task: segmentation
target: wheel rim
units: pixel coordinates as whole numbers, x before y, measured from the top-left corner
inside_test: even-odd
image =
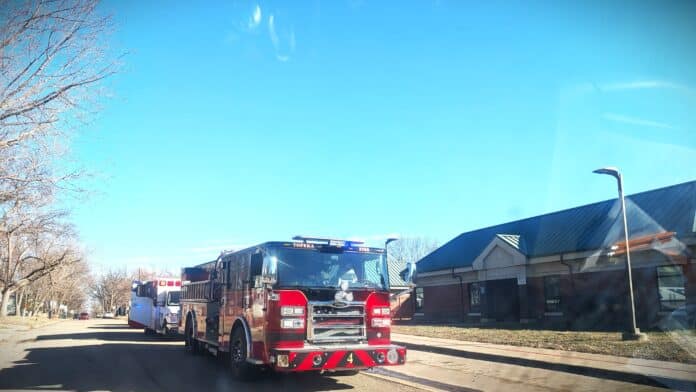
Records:
[[[241,342],[239,339],[235,339],[232,346],[231,351],[231,355],[232,361],[235,365],[241,363],[242,359],[242,353]]]

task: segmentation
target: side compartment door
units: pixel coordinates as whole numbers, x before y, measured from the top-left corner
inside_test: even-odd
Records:
[[[221,285],[218,279],[216,278],[210,280],[209,285],[210,294],[209,295],[209,300],[207,304],[205,339],[211,342],[218,342],[219,335],[220,315]]]
[[[263,253],[259,252],[251,255],[249,271],[249,278],[245,287],[245,292],[248,296],[247,305],[248,303],[248,318],[250,321],[252,345],[265,345],[265,340],[264,329],[267,321],[266,314],[267,305],[266,298],[266,289],[259,282],[263,267]]]
[[[218,332],[217,341],[220,347],[224,350],[226,350],[227,336],[231,327],[231,321],[229,317],[230,301],[230,291],[231,293],[230,279],[231,257],[227,256],[221,260],[223,261],[219,264],[218,277],[220,297],[219,301]]]

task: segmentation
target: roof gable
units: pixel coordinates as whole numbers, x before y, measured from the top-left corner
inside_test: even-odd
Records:
[[[520,235],[508,234],[497,234],[496,236],[523,254],[527,254],[527,249],[525,243],[523,239]]]
[[[508,242],[509,237],[502,237],[498,235],[491,241],[472,263],[473,270],[479,270],[495,268],[502,268],[525,264],[527,259],[523,253],[516,247]],[[512,241],[518,245],[518,241]],[[519,236],[517,236],[516,240],[519,240]]]

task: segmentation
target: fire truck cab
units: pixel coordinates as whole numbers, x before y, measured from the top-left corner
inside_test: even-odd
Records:
[[[390,337],[391,321],[389,295],[389,280],[385,249],[364,247],[362,243],[318,238],[296,237],[291,242],[268,242],[236,252],[223,252],[216,260],[182,270],[182,310],[181,329],[185,336],[185,345],[190,352],[208,351],[229,356],[233,374],[239,378],[251,378],[261,367],[283,372],[357,370],[380,366],[403,365],[406,360],[406,348],[391,344]]]

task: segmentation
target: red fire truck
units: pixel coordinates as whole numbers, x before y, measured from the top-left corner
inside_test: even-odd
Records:
[[[357,242],[297,236],[291,242],[268,242],[240,251],[222,253],[216,260],[183,270],[181,298],[182,316],[180,330],[185,334],[185,347],[194,354],[205,351],[229,356],[233,374],[240,379],[252,378],[262,368],[284,372],[354,370],[390,365],[403,365],[406,360],[406,348],[391,344],[390,337],[391,324],[388,274],[385,249],[366,247]]]

